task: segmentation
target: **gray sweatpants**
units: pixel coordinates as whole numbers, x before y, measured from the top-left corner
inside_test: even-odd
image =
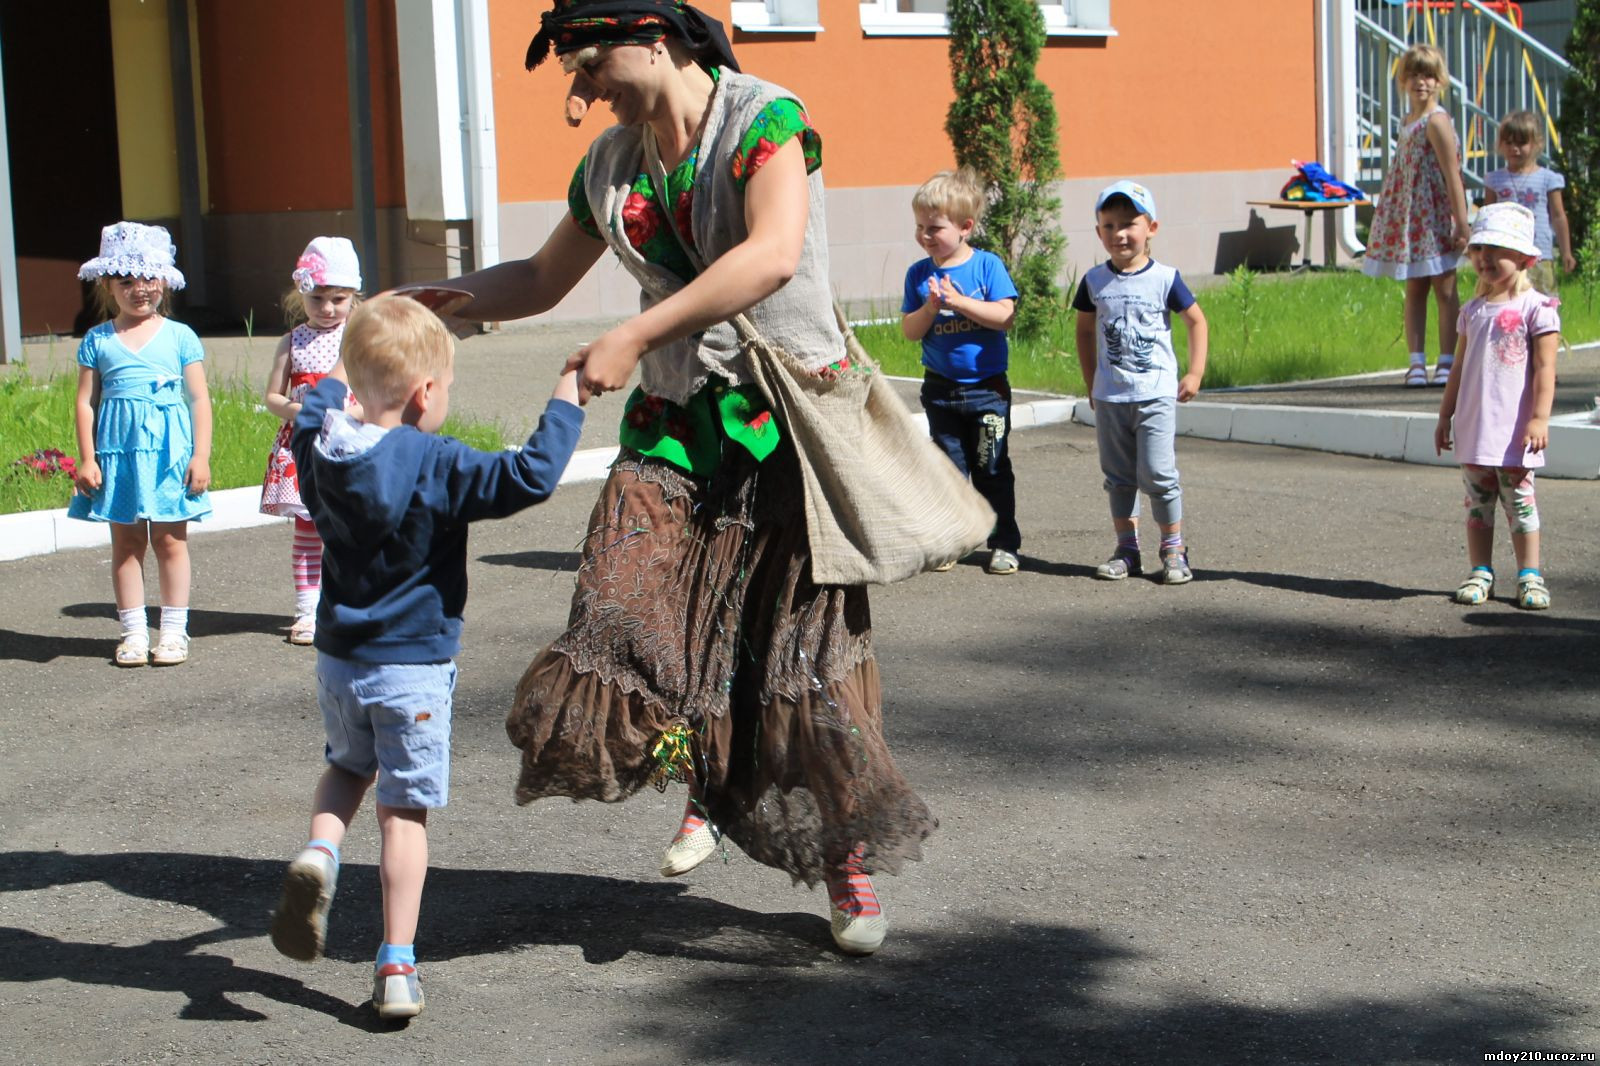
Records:
[[[1124,403],[1096,401],[1094,407],[1099,454],[1113,519],[1127,519],[1139,516],[1139,491],[1150,496],[1152,516],[1163,527],[1182,521],[1182,495],[1175,455],[1177,400],[1173,397],[1137,402]]]

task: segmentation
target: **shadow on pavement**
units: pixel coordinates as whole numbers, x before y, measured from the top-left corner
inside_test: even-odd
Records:
[[[697,1062],[760,1062],[774,1066],[814,1066],[819,1041],[825,1041],[829,1063],[1016,1064],[1160,1064],[1164,1066],[1237,1066],[1244,1063],[1456,1064],[1483,1061],[1485,1051],[1541,1046],[1541,1036],[1562,1014],[1559,1004],[1514,991],[1423,994],[1408,1000],[1367,998],[1279,1008],[1192,997],[1164,1006],[1105,1003],[1094,994],[1103,973],[1123,954],[1084,930],[1017,923],[920,940],[840,973],[756,974],[746,981],[702,979],[679,984],[654,1012],[653,1039],[670,1048],[662,1060]]]
[[[306,986],[298,979],[235,965],[232,960],[216,954],[197,953],[196,949],[232,937],[226,928],[177,939],[159,939],[134,947],[66,941],[11,927],[0,927],[0,950],[9,961],[0,982],[26,982],[59,980],[184,994],[188,999],[178,1017],[206,1021],[266,1021],[268,1016],[232,1001],[231,994],[255,993],[278,1002],[315,1011],[358,1025],[364,1005],[348,1003]]]
[[[479,557],[479,561],[487,564],[576,573],[581,563],[581,554],[577,552],[564,552],[534,550],[522,552],[486,555]]]
[[[247,633],[259,633],[278,635],[286,631],[293,614],[287,609],[281,614],[267,614],[248,612],[233,612],[191,607],[189,614],[189,632],[192,637],[199,638]],[[81,619],[105,619],[114,623],[117,617],[115,605],[110,602],[88,602],[67,605],[61,608],[61,614],[66,617]],[[159,609],[148,609],[149,620],[154,625],[159,623]],[[108,632],[106,642],[115,646],[115,629]],[[55,641],[62,638],[40,636],[36,639]],[[110,659],[110,651],[101,650],[105,658]]]
[[[0,660],[21,661],[44,664],[63,658],[81,658],[98,659],[110,666],[116,643],[114,631],[103,638],[67,637],[54,634],[29,633],[0,628]]]
[[[610,964],[633,952],[734,964],[743,968],[672,983],[642,1036],[661,1049],[662,1061],[748,1061],[815,1066],[819,1039],[826,1039],[831,1062],[1024,1063],[1089,1062],[1203,1064],[1282,1062],[1446,1063],[1481,1060],[1484,1050],[1535,1046],[1565,1007],[1516,990],[1431,993],[1408,1001],[1359,1000],[1283,1009],[1192,997],[1164,1007],[1103,1003],[1093,994],[1114,967],[1148,954],[1082,928],[1033,922],[966,921],[954,910],[940,933],[906,936],[871,961],[838,957],[820,915],[761,913],[685,894],[685,886],[532,871],[435,869],[429,875],[429,894],[452,901],[447,918],[424,922],[419,936],[432,959],[504,952],[526,945],[577,945],[591,964]],[[0,947],[9,961],[0,982],[63,980],[185,994],[182,1018],[222,1022],[265,1020],[229,996],[251,992],[373,1031],[387,1028],[368,1009],[308,988],[296,978],[244,967],[198,948],[265,934],[282,862],[173,853],[78,855],[53,851],[0,854],[0,891],[29,891],[96,880],[128,895],[200,909],[221,921],[221,928],[132,947],[65,941],[14,927],[0,927]],[[346,867],[329,931],[335,959],[365,960],[379,933],[376,871],[370,866]]]
[[[1415,597],[1448,599],[1448,592],[1437,589],[1415,589],[1361,579],[1344,579],[1322,578],[1296,574],[1279,574],[1266,572],[1221,570],[1195,566],[1195,582],[1232,580],[1263,587],[1341,599],[1379,601],[1393,601]]]

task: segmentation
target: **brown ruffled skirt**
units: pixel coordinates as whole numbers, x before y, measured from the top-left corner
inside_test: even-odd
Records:
[[[811,885],[859,846],[868,871],[897,872],[905,860],[921,858],[921,841],[938,823],[896,768],[883,737],[880,681],[872,650],[866,589],[812,584],[798,467],[787,441],[762,463],[730,447],[713,482],[696,479],[667,464],[625,451],[610,474],[591,518],[567,631],[530,664],[518,686],[506,730],[523,757],[515,796],[520,805],[549,795],[620,802],[651,781],[663,764],[652,752],[663,733],[686,737],[693,768],[691,787],[711,820],[749,856]]]

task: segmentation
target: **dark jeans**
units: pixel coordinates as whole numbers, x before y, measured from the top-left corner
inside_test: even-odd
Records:
[[[967,385],[927,371],[921,391],[921,401],[927,415],[931,438],[969,479],[994,510],[998,518],[987,544],[1016,554],[1022,541],[1015,516],[1015,484],[1009,452],[1011,388],[1004,373]]]

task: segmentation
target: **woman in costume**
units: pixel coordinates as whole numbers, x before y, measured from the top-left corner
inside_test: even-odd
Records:
[[[762,335],[798,357],[806,372],[830,376],[850,365],[829,287],[819,136],[793,93],[740,72],[720,24],[685,4],[661,0],[578,0],[546,13],[527,53],[530,70],[553,50],[571,79],[566,118],[575,126],[595,101],[608,103],[618,123],[599,135],[572,177],[567,214],[535,255],[447,282],[475,298],[454,314],[477,322],[513,319],[545,311],[567,294],[608,247],[642,284],[641,312],[575,353],[583,398],[623,388],[639,367],[642,381],[624,404],[620,454],[591,517],[567,631],[531,663],[519,685],[506,728],[523,755],[517,802],[552,796],[620,801],[649,783],[688,782],[690,796],[683,822],[663,858],[662,874],[683,875],[710,856],[723,835],[757,860],[808,884],[827,884],[834,940],[846,953],[871,954],[887,927],[869,873],[898,870],[937,823],[895,767],[883,738],[881,696],[865,587],[813,584],[799,468],[794,446],[753,379],[730,320],[742,312]]]

